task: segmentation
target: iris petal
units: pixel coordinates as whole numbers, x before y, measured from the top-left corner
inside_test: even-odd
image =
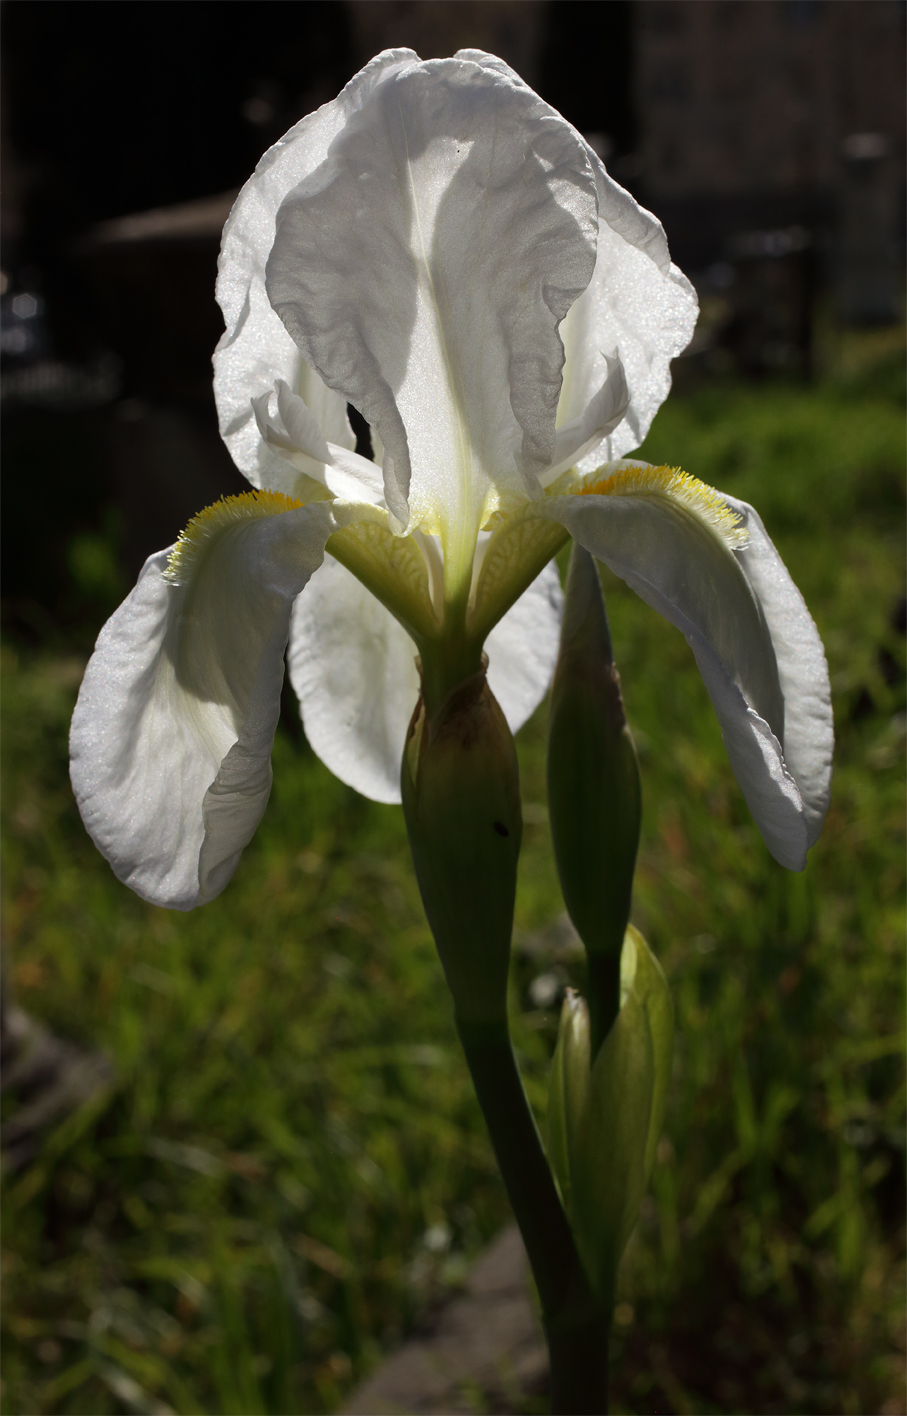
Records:
[[[180,585],[165,578],[171,551],[150,557],[134,590],[102,631],[84,677],[71,729],[71,777],[85,825],[119,878],[152,903],[185,910],[214,898],[226,885],[266,806],[271,784],[270,751],[277,720],[291,603],[320,561],[334,522],[325,504],[279,512],[215,508],[195,552],[184,555]]]
[[[221,433],[237,466],[254,486],[271,486],[269,471],[282,475],[280,460],[261,442],[251,408],[251,399],[271,389],[281,377],[307,402],[328,440],[350,448],[355,447],[346,417],[346,400],[327,388],[301,361],[298,348],[270,304],[265,287],[265,267],[274,239],[276,213],[283,199],[303,177],[323,161],[332,142],[378,78],[387,71],[419,62],[411,50],[394,50],[379,55],[350,81],[338,97],[305,117],[265,153],[239,195],[225,227],[218,267],[217,298],[223,311],[226,328],[214,355],[214,387]]]
[[[727,495],[726,502],[738,512],[748,531],[748,543],[735,553],[762,606],[773,642],[785,705],[783,746],[785,761],[798,784],[806,814],[810,846],[820,834],[829,803],[834,737],[828,670],[821,639],[803,599],[766,532],[754,508]]]
[[[720,527],[710,523],[711,503],[704,498],[702,516],[669,495],[641,492],[636,495],[594,495],[551,498],[546,513],[566,527],[577,541],[628,583],[643,599],[680,629],[691,646],[717,714],[733,770],[770,851],[781,864],[796,870],[804,868],[809,840],[806,810],[796,781],[783,756],[786,703],[772,636],[759,594]]]
[[[563,598],[557,567],[550,562],[490,632],[485,643],[489,660],[488,681],[512,732],[516,733],[540,704],[550,685],[557,659]]]
[[[570,467],[593,447],[600,446],[602,442],[618,425],[626,414],[629,404],[629,393],[621,360],[616,356],[605,356],[607,371],[601,388],[590,400],[581,415],[558,428],[556,436],[555,461],[542,478],[543,486],[549,486],[560,473]]]
[[[373,800],[390,803],[400,801],[400,766],[406,731],[420,692],[415,643],[388,610],[340,563],[328,556],[294,605],[288,653],[289,676],[299,701],[306,735],[315,753],[338,778]]]
[[[375,801],[400,802],[400,766],[406,733],[420,690],[415,644],[400,624],[346,568],[328,556],[294,606],[288,655],[290,678],[299,699],[306,734],[315,752],[337,777]],[[549,565],[491,632],[485,644],[489,659],[488,680],[512,731],[517,732],[545,696],[557,657],[562,596],[556,567]]]
[[[565,349],[564,384],[558,411],[559,426],[581,416],[607,376],[607,352],[619,348],[629,391],[629,403],[621,422],[586,452],[579,466],[589,472],[604,461],[622,457],[641,444],[656,412],[671,388],[670,362],[690,343],[698,312],[696,295],[688,279],[671,262],[662,225],[607,174],[602,164],[590,148],[589,157],[596,178],[599,212],[597,259],[591,282],[571,309],[561,328]]]
[[[536,477],[552,460],[563,351],[556,327],[593,273],[597,224],[595,186],[583,145],[574,131],[523,84],[472,60],[437,60],[407,68],[388,68],[353,111],[321,165],[314,164],[280,208],[267,277],[269,297],[309,363],[375,426],[384,448],[386,504],[401,524],[408,523],[410,492],[414,525],[438,516],[448,528],[464,517],[477,528],[492,483],[529,493],[538,490]]]

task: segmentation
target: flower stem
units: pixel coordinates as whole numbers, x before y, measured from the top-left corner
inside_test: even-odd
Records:
[[[596,1416],[607,1411],[608,1340],[612,1303],[600,1301],[591,1291],[553,1179],[515,1061],[506,1022],[476,1023],[457,1018],[457,1027],[497,1159],[526,1248],[539,1293],[550,1357],[552,1413]]]

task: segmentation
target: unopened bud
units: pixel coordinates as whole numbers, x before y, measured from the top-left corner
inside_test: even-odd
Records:
[[[621,956],[621,1005],[616,1019],[590,1068],[590,1014],[583,999],[571,992],[564,1003],[549,1087],[549,1158],[589,1281],[605,1305],[612,1302],[617,1266],[634,1225],[651,1172],[663,1119],[673,1045],[673,1011],[665,975],[638,930],[628,927]]]
[[[588,953],[593,1029],[593,1056],[612,1021],[618,1005],[618,960],[629,916],[641,817],[641,791],[637,757],[624,712],[618,672],[614,664],[608,622],[596,564],[587,551],[574,544],[568,572],[559,656],[552,688],[548,733],[548,803],[553,842],[566,907]]]
[[[488,684],[483,670],[459,684],[430,718],[420,698],[410,726],[402,764],[402,800],[416,873],[424,905],[460,1021],[499,1022],[506,1019],[507,978],[522,824],[517,759],[512,734]]]

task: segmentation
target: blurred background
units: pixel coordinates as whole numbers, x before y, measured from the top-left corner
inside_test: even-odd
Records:
[[[422,1332],[507,1215],[413,884],[399,812],[357,799],[314,759],[289,701],[275,749],[275,792],[265,823],[224,899],[188,918],[148,908],[118,885],[83,833],[66,781],[66,728],[87,653],[148,554],[168,544],[201,506],[246,486],[217,437],[209,360],[223,326],[212,293],[221,230],[236,194],[264,150],[384,47],[407,45],[426,59],[474,46],[498,53],[586,136],[617,179],[665,222],[673,258],[697,285],[703,314],[642,455],[677,465],[756,504],[818,619],[832,668],[840,751],[830,823],[804,877],[786,877],[769,860],[731,780],[712,713],[681,640],[605,575],[631,720],[640,741],[647,809],[634,917],[666,963],[678,1005],[678,1069],[654,1182],[626,1262],[615,1337],[616,1411],[904,1411],[903,877],[904,5],[900,0],[233,0],[230,4],[3,0],[0,357],[3,455],[4,853],[7,1255],[4,1411],[332,1411],[406,1334]],[[544,1119],[544,1079],[564,987],[583,978],[554,877],[544,799],[544,708],[520,741],[527,823],[513,974],[514,1025],[533,1102]],[[485,1375],[445,1400],[444,1410],[544,1410],[544,1374],[514,1385]]]
[[[889,326],[900,321],[904,262],[903,6],[895,0],[773,0],[769,3],[485,0],[450,3],[255,3],[156,5],[36,4],[7,0],[3,7],[2,362],[7,465],[4,555],[4,621],[23,635],[76,619],[120,565],[131,583],[146,555],[172,541],[191,513],[241,482],[213,430],[209,358],[222,326],[212,291],[220,231],[239,187],[265,149],[306,112],[326,101],[383,46],[409,45],[428,58],[471,45],[499,53],[591,140],[615,176],[664,220],[674,259],[697,282],[704,313],[688,361],[706,372],[808,378],[815,372],[817,306],[844,324]],[[43,554],[35,557],[18,531],[39,465],[48,500]]]

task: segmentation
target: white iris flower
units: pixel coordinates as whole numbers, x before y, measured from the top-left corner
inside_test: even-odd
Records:
[[[697,316],[694,291],[670,261],[661,225],[613,181],[583,139],[499,60],[477,51],[423,63],[410,50],[381,53],[332,102],[305,118],[261,159],[225,226],[217,294],[228,326],[215,355],[215,390],[224,439],[255,491],[219,502],[196,517],[175,547],[149,558],[135,589],[103,630],[85,676],[72,726],[72,780],[86,826],[120,878],[149,901],[183,910],[213,899],[226,885],[267,804],[285,650],[311,745],[337,775],[374,800],[397,801],[403,740],[422,682],[429,712],[489,654],[489,683],[514,731],[545,695],[556,659],[561,590],[550,558],[571,535],[684,632],[708,686],[735,773],[769,848],[783,865],[801,869],[827,809],[832,737],[826,662],[814,624],[754,510],[678,472],[620,460],[641,441],[669,387],[669,361],[687,345]],[[355,454],[347,402],[369,421],[375,461]]]

